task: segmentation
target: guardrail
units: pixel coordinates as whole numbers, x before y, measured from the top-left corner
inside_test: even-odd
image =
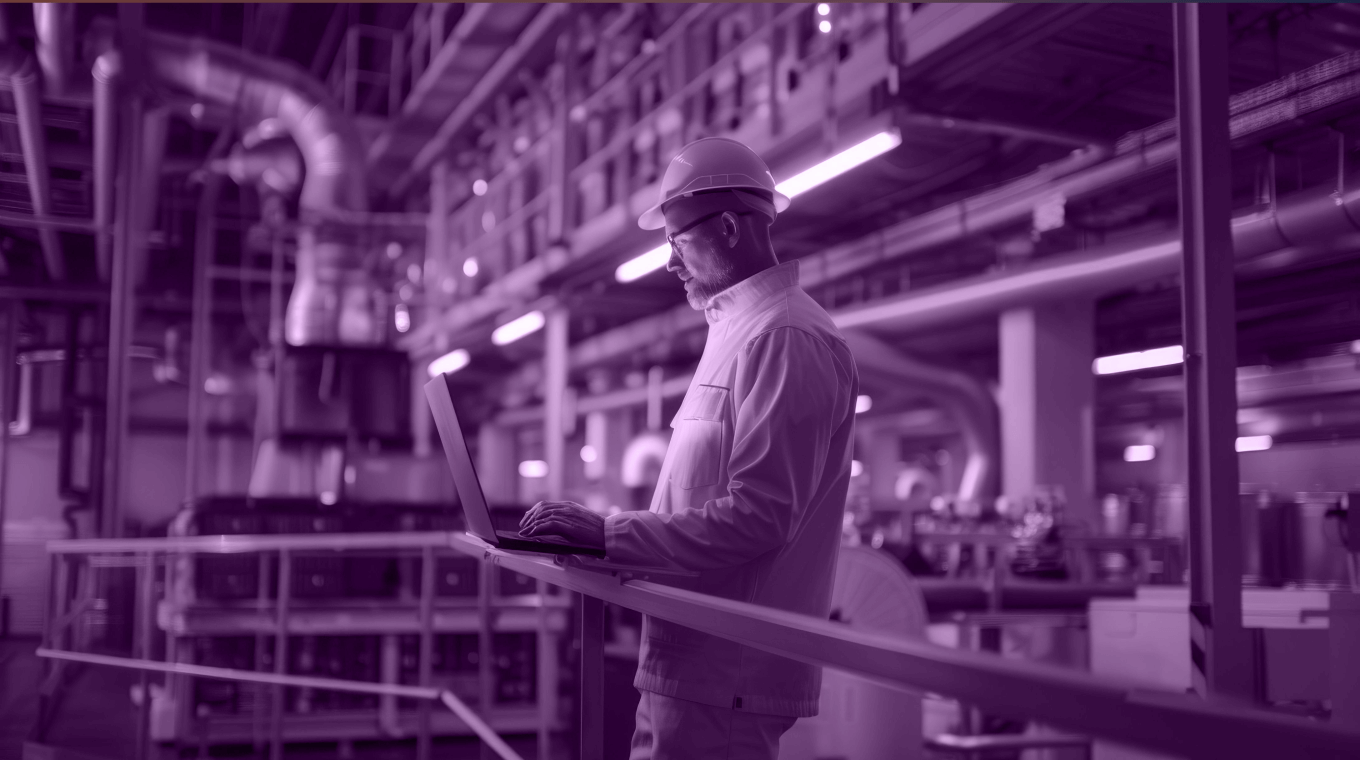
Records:
[[[53,556],[118,553],[141,555],[305,550],[421,547],[427,556],[439,545],[582,595],[581,758],[600,758],[603,718],[600,662],[603,631],[603,606],[605,601],[792,659],[831,668],[895,688],[944,694],[997,713],[1036,719],[1053,726],[1177,756],[1195,758],[1360,758],[1360,734],[1325,724],[1127,682],[847,628],[834,622],[704,595],[636,578],[616,569],[599,569],[582,560],[559,561],[541,556],[502,551],[464,534],[383,535],[194,537],[174,539],[70,540],[49,543]],[[152,671],[165,667],[145,658],[99,660],[102,664]],[[89,658],[93,655],[63,650],[46,637],[40,655],[53,659]],[[212,673],[210,677],[243,678],[243,671]],[[352,683],[348,688],[376,685]]]

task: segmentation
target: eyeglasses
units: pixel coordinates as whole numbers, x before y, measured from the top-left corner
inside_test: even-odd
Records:
[[[678,250],[676,246],[675,237],[688,231],[708,220],[725,213],[732,213],[737,216],[745,216],[753,212],[742,212],[727,210],[718,211],[702,216],[685,227],[673,233],[667,233],[667,239],[673,251]]]

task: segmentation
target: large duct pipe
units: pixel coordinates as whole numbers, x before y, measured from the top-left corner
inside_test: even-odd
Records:
[[[32,5],[37,39],[37,57],[48,93],[55,96],[64,95],[71,82],[71,64],[74,59],[75,43],[75,19],[76,5],[69,3],[35,3]]]
[[[46,157],[46,145],[42,121],[38,71],[32,55],[13,45],[0,46],[0,78],[7,79],[12,89],[34,215],[40,217],[50,217],[50,172]],[[65,280],[64,258],[61,251],[59,234],[55,229],[43,227],[38,232],[44,258],[50,278],[57,281]]]
[[[116,160],[117,86],[122,73],[122,60],[118,52],[110,50],[100,55],[93,66],[93,185],[94,221],[99,229],[96,240],[96,263],[99,280],[107,282],[111,274],[112,246],[113,197],[116,178]]]
[[[926,364],[909,357],[879,339],[859,331],[845,330],[844,335],[863,376],[875,376],[889,383],[903,385],[929,399],[956,420],[967,452],[966,460],[958,490],[959,499],[979,503],[995,495],[1000,445],[998,415],[994,399],[986,387],[974,379],[962,373]]]
[[[303,230],[298,237],[297,278],[285,318],[285,339],[293,345],[328,342],[372,343],[378,334],[369,305],[372,286],[362,274],[362,253],[319,223],[341,221],[368,208],[362,144],[351,124],[333,105],[319,82],[295,65],[261,59],[241,50],[203,39],[190,40],[148,30],[145,35],[148,74],[214,104],[232,107],[256,123],[273,118],[292,137],[303,157],[307,172],[300,199]]]
[[[840,329],[861,328],[898,332],[918,330],[996,313],[1019,306],[1073,296],[1093,297],[1123,289],[1142,282],[1179,273],[1181,249],[1178,233],[1170,230],[1088,252],[1051,257],[1022,269],[972,278],[837,312],[832,316]],[[1234,249],[1240,261],[1288,248],[1324,247],[1339,238],[1360,233],[1360,192],[1353,177],[1346,180],[1344,192],[1324,187],[1310,189],[1284,198],[1275,209],[1236,216],[1232,226]]]

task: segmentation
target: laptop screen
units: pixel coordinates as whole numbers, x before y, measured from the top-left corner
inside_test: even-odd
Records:
[[[469,533],[495,545],[497,540],[489,508],[479,481],[468,446],[457,417],[447,376],[440,374],[428,382],[424,388],[459,496]]]

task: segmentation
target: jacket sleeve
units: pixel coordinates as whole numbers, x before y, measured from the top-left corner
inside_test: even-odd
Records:
[[[734,391],[735,419],[727,496],[706,501],[702,506],[664,515],[648,512],[627,512],[606,519],[606,554],[613,561],[699,571],[740,565],[785,545],[791,539],[804,511],[828,473],[826,460],[832,434],[843,421],[849,403],[837,359],[817,338],[798,328],[779,327],[757,336],[745,346],[738,360]]]

